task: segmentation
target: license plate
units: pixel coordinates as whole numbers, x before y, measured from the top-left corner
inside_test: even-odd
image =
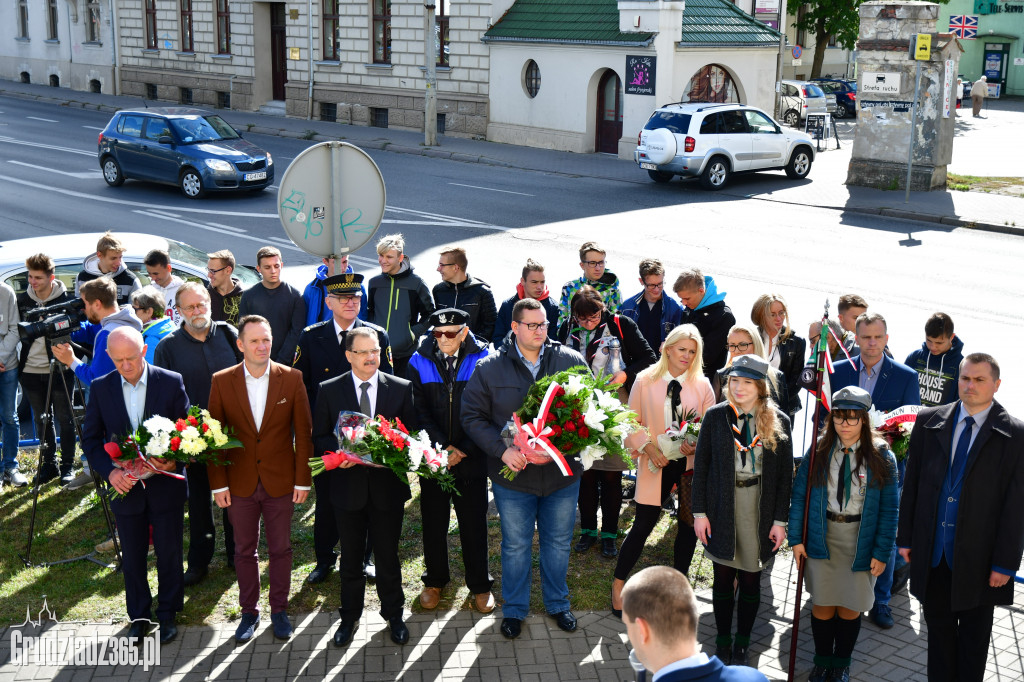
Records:
[[[657,165],[652,163],[641,163],[640,165],[641,169],[650,170],[657,170]]]
[[[264,180],[267,178],[267,174],[264,170],[263,172],[259,172],[247,173],[244,176],[244,181],[249,181]]]

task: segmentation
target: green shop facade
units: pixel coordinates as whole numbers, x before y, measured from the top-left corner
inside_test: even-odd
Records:
[[[972,82],[985,75],[990,85],[998,85],[998,96],[1024,96],[1024,0],[952,0],[947,5],[941,5],[938,30],[961,34],[965,29],[959,27],[962,23],[966,25],[966,36],[958,38],[964,50],[959,63],[959,72]],[[996,95],[996,88],[990,87],[991,94]],[[971,34],[976,22],[976,33]]]

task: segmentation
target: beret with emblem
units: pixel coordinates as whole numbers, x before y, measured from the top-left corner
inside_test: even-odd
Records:
[[[429,319],[430,328],[442,326],[467,325],[470,318],[469,314],[462,310],[454,308],[443,308],[432,313]]]
[[[328,294],[341,296],[354,295],[361,295],[361,285],[364,279],[362,275],[354,273],[347,273],[343,274],[339,274],[323,279],[323,285]]]

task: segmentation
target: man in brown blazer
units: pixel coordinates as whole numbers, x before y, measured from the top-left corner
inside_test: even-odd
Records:
[[[305,502],[311,486],[311,474],[308,461],[312,455],[311,414],[301,372],[271,361],[272,334],[269,323],[262,316],[250,315],[239,320],[237,345],[243,354],[243,363],[213,374],[209,408],[211,415],[232,429],[244,447],[227,452],[228,466],[209,466],[210,486],[218,507],[228,508],[230,521],[235,530],[235,561],[242,618],[234,636],[241,644],[252,639],[259,624],[258,602],[260,590],[257,550],[261,516],[266,530],[269,559],[271,621],[275,637],[286,640],[293,631],[286,613],[292,567],[290,535],[293,506]]]

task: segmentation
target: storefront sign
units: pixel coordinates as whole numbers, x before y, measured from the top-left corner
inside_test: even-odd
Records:
[[[943,118],[949,118],[951,114],[951,104],[953,99],[955,99],[954,86],[954,64],[953,60],[945,60],[943,94]]]
[[[974,9],[975,14],[984,15],[1007,13],[1024,14],[1024,4],[1017,0],[1012,0],[1008,1],[1004,0],[975,0]]]
[[[754,14],[778,14],[780,6],[779,4],[779,0],[755,0],[755,5]]]
[[[655,96],[656,56],[626,56],[625,94],[644,95]]]

